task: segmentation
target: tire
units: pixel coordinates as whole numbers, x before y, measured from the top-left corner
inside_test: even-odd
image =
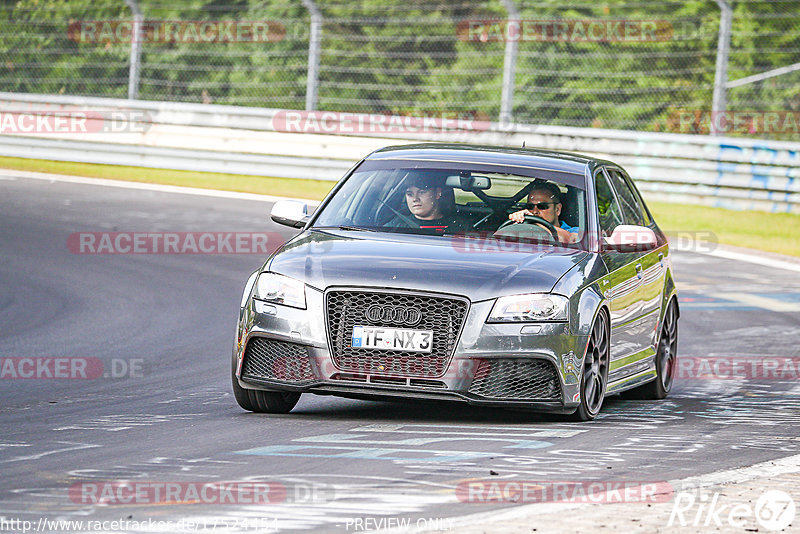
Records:
[[[662,327],[655,359],[657,375],[656,379],[637,387],[622,393],[623,398],[637,400],[658,400],[666,397],[671,389],[673,382],[677,358],[678,313],[674,300],[671,300],[668,306],[662,322]]]
[[[245,389],[240,386],[235,375],[235,359],[232,373],[232,385],[235,398],[240,407],[246,410],[258,413],[262,413],[285,414],[290,412],[300,399],[301,394],[293,392],[279,392]]]
[[[580,388],[580,404],[578,408],[569,418],[575,421],[589,421],[594,419],[600,411],[605,395],[608,379],[610,356],[610,331],[608,318],[604,310],[598,314],[593,327],[582,366]]]

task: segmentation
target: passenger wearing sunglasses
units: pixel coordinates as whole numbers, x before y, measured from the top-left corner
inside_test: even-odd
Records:
[[[555,184],[549,183],[544,183],[529,192],[526,209],[515,212],[509,215],[509,219],[517,223],[523,223],[525,215],[531,215],[540,217],[551,223],[556,229],[560,241],[564,243],[576,242],[578,239],[578,229],[558,220],[562,210],[561,193],[560,189]]]

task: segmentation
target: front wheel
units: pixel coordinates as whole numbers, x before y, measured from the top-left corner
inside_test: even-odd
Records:
[[[235,398],[240,407],[246,410],[258,413],[265,413],[282,414],[289,413],[299,401],[301,394],[293,392],[281,392],[254,390],[242,388],[239,384],[235,374],[235,370],[232,370],[232,385]]]
[[[571,419],[578,421],[586,421],[593,420],[600,411],[605,395],[608,380],[610,351],[608,318],[603,310],[598,315],[593,326],[582,368],[580,387],[580,403],[578,409],[572,414]]]

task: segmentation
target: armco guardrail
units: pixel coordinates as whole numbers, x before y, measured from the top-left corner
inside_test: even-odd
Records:
[[[249,175],[336,180],[357,160],[380,146],[424,141],[461,142],[515,146],[525,146],[580,152],[605,157],[625,166],[648,196],[741,209],[800,212],[800,143],[717,137],[465,121],[291,111],[257,108],[43,95],[0,93],[0,155],[6,156],[244,174]],[[83,129],[66,127],[57,132],[41,131],[52,125],[52,115],[61,113],[88,117]],[[37,125],[35,118],[51,116],[51,123],[44,119]]]

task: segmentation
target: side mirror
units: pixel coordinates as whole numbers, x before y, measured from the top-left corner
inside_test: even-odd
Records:
[[[649,250],[655,248],[657,244],[657,238],[655,233],[649,228],[641,226],[631,225],[619,225],[614,230],[611,236],[603,238],[604,248],[624,252],[633,252]]]
[[[299,200],[280,200],[274,203],[270,215],[271,219],[275,222],[279,224],[296,228],[302,228],[308,220],[308,204],[300,201]]]

